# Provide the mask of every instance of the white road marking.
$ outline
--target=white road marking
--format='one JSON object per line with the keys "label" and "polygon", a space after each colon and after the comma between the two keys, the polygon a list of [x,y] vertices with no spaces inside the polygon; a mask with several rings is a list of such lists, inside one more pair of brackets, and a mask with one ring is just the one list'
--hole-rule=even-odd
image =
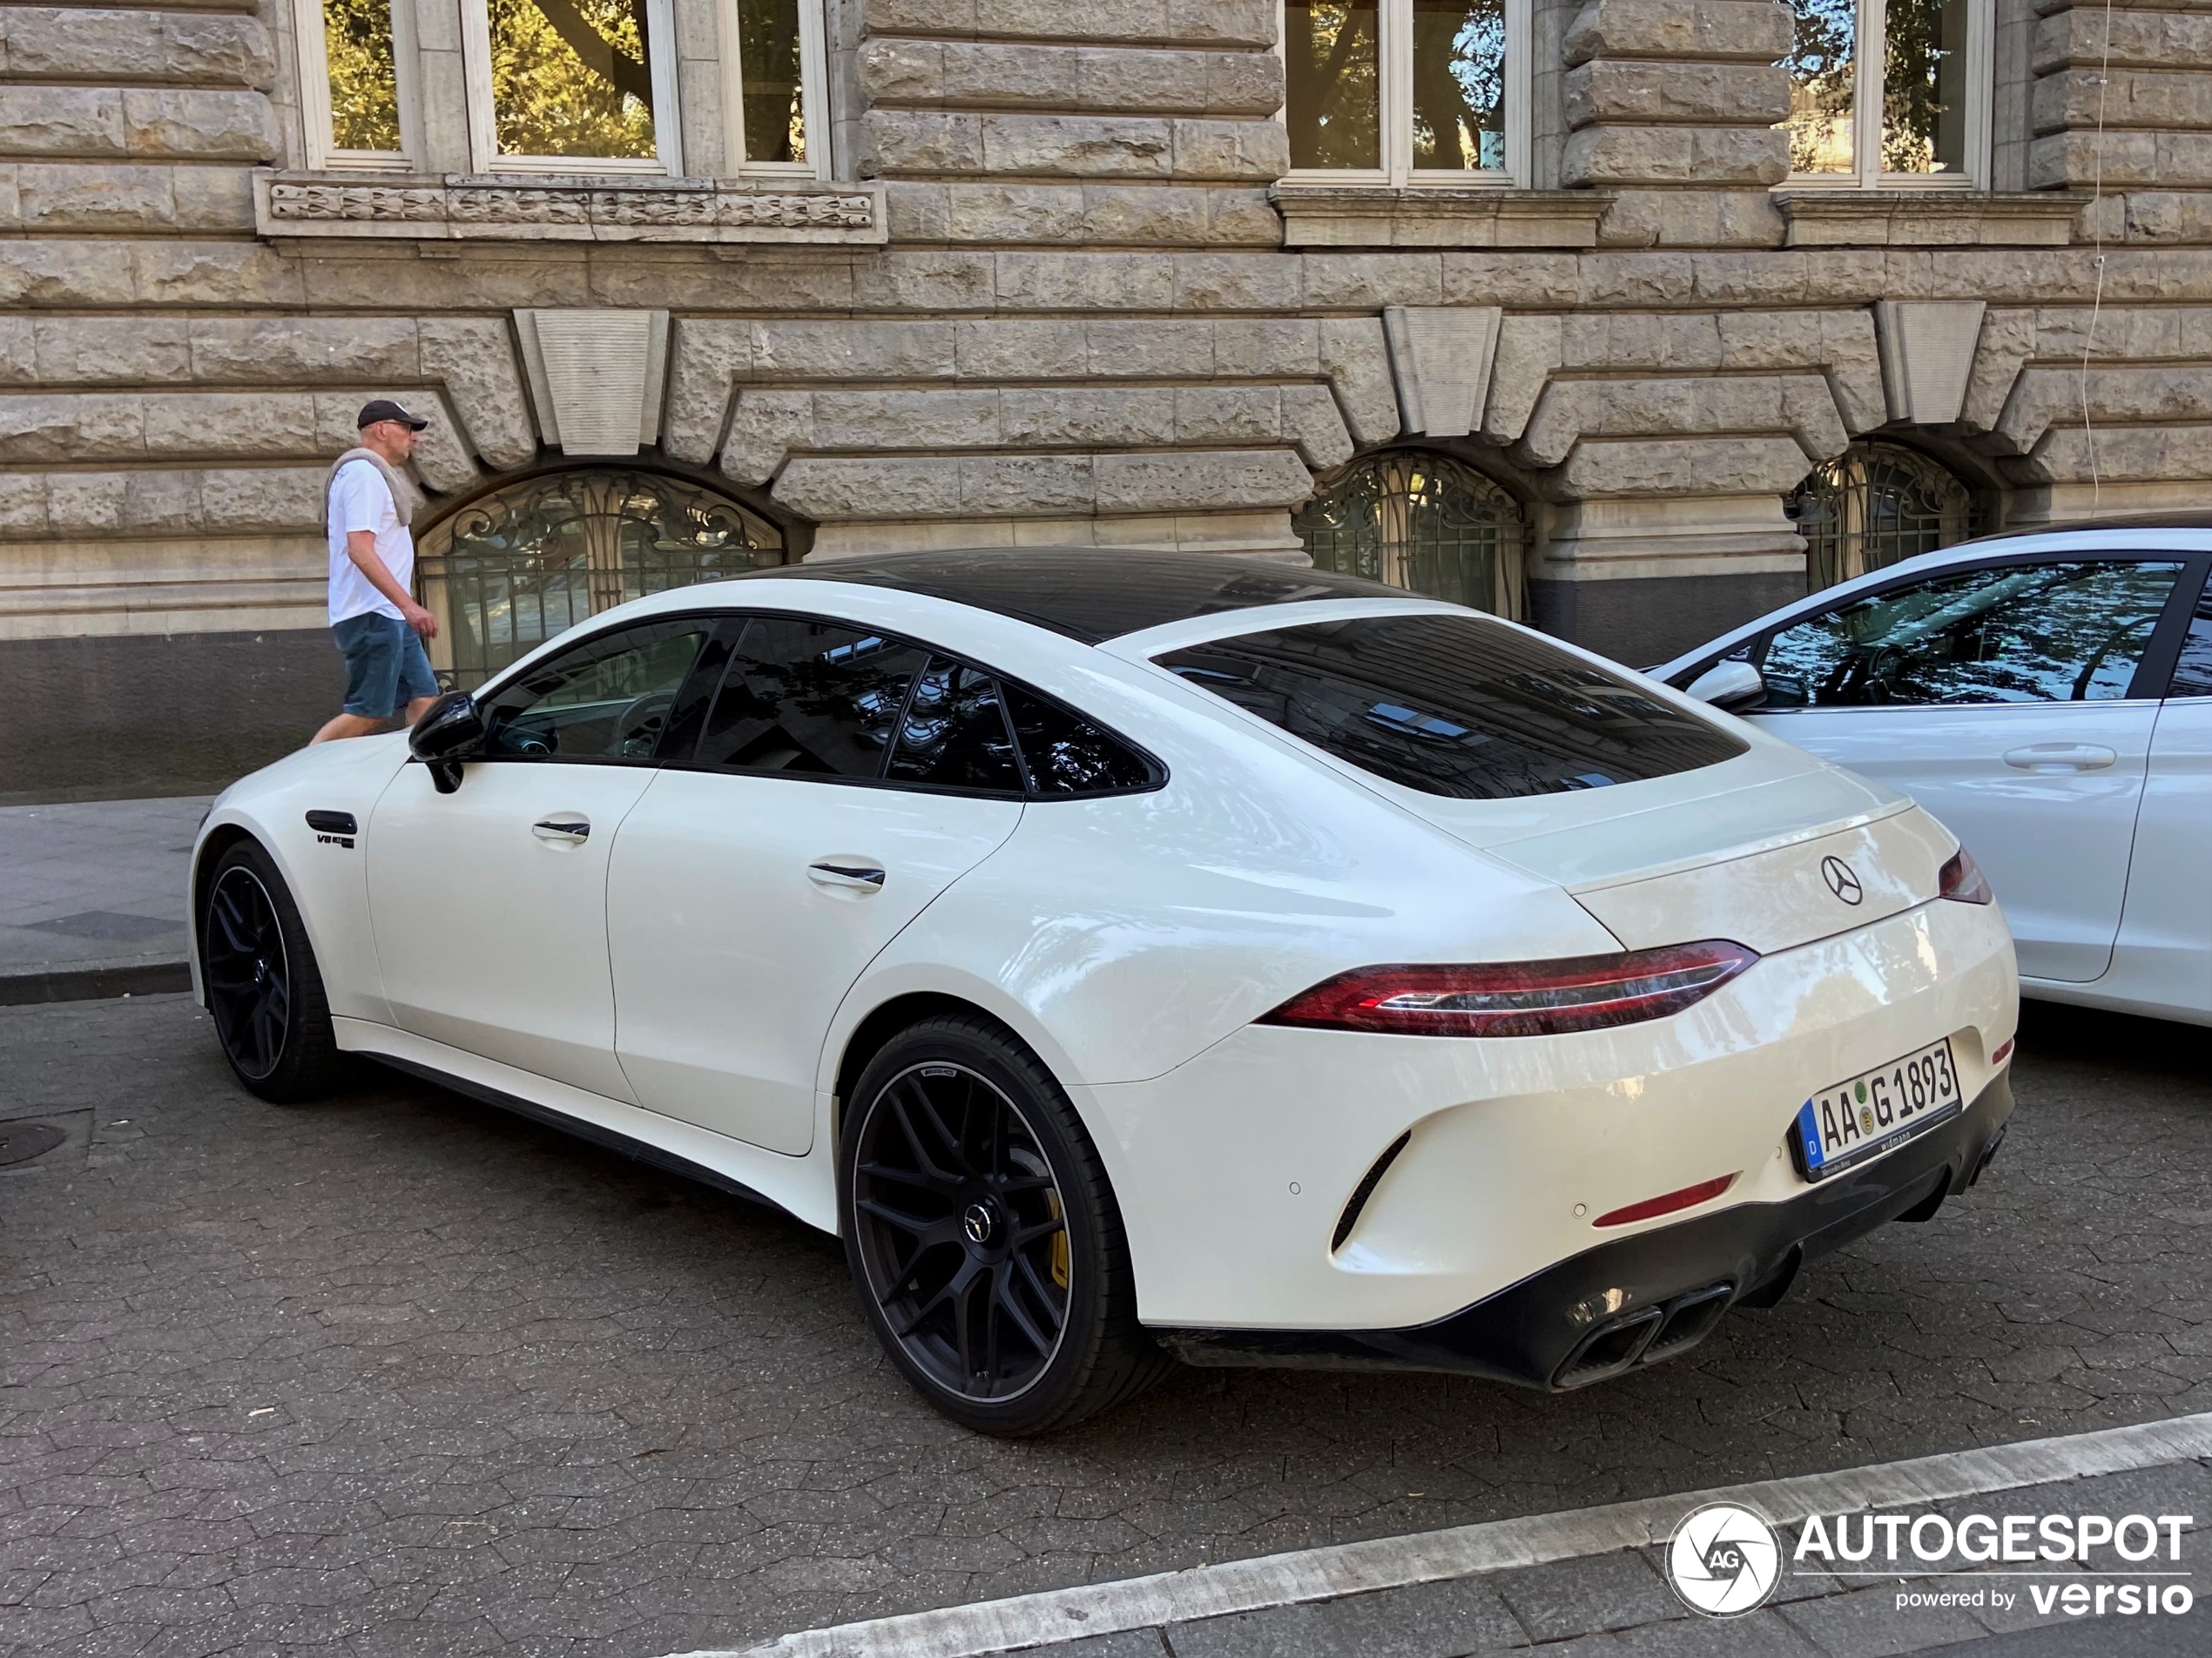
{"label": "white road marking", "polygon": [[2154,1423],[1379,1540],[1372,1540],[799,1632],[750,1649],[701,1651],[680,1658],[981,1658],[1085,1637],[1360,1594],[1649,1546],[1664,1540],[1686,1513],[1711,1502],[1748,1503],[1781,1526],[1822,1515],[1924,1503],[2212,1457],[2212,1412]]}

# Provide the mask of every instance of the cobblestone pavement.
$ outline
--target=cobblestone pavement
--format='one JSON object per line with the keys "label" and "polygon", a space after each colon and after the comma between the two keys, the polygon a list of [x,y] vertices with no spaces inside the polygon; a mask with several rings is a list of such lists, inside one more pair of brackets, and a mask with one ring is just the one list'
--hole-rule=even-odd
{"label": "cobblestone pavement", "polygon": [[2212,1078],[2205,1031],[2036,1008],[2022,1043],[2014,1132],[1984,1183],[1925,1226],[1894,1226],[1809,1268],[1781,1308],[1735,1315],[1688,1360],[1556,1399],[1445,1378],[1187,1372],[1123,1412],[1042,1445],[971,1439],[921,1407],[880,1358],[857,1314],[836,1246],[792,1223],[424,1085],[377,1071],[345,1098],[301,1109],[261,1105],[230,1083],[199,1010],[176,997],[0,1010],[0,1115],[61,1125],[70,1141],[0,1180],[0,1651],[27,1654],[528,1654],[637,1658],[890,1612],[1297,1547],[2166,1417],[2212,1407]]}

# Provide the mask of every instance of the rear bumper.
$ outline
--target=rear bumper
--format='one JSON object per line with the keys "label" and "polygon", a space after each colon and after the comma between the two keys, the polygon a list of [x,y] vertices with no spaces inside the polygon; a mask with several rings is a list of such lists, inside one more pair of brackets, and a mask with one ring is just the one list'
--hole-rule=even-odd
{"label": "rear bumper", "polygon": [[1946,1196],[1971,1184],[1994,1150],[2013,1107],[2007,1075],[2000,1072],[1961,1114],[1873,1162],[1779,1202],[1744,1203],[1607,1243],[1566,1259],[1440,1320],[1402,1329],[1357,1331],[1157,1329],[1152,1332],[1188,1363],[1208,1365],[1414,1369],[1462,1372],[1531,1387],[1561,1390],[1585,1385],[1689,1350],[1734,1304],[1770,1305],[1780,1297],[1800,1264],[1900,1217],[1925,1219]]}

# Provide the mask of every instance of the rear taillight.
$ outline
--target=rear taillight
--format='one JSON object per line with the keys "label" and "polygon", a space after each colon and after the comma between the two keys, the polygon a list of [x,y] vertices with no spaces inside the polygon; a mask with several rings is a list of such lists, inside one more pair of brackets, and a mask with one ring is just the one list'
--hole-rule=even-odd
{"label": "rear taillight", "polygon": [[1322,982],[1264,1016],[1261,1023],[1420,1035],[1502,1037],[1560,1034],[1596,1029],[1667,1016],[1691,1006],[1757,961],[1757,954],[1731,940],[1710,940],[1616,954],[1502,964],[1383,966],[1354,969]]}
{"label": "rear taillight", "polygon": [[1971,854],[1962,846],[1942,867],[1939,878],[1939,897],[1974,905],[1987,905],[1993,901],[1993,893],[1986,878]]}

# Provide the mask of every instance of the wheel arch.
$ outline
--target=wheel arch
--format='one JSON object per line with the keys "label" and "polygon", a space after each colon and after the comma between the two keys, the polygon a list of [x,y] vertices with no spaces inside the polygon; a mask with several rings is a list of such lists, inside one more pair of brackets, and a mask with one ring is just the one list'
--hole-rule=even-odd
{"label": "wheel arch", "polygon": [[253,841],[268,853],[267,844],[249,826],[233,820],[210,825],[195,848],[190,881],[187,950],[193,984],[194,1000],[204,1008],[207,999],[203,958],[202,919],[213,873],[224,855],[239,842]]}

